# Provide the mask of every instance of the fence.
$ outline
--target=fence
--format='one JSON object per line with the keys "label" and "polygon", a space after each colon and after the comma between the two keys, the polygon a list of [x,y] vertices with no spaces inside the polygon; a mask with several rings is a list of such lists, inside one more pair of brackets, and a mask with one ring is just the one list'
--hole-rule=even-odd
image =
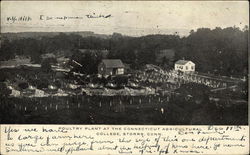
{"label": "fence", "polygon": [[231,79],[226,79],[222,77],[217,77],[206,75],[208,76],[196,74],[187,74],[179,72],[171,71],[166,71],[162,73],[158,72],[141,72],[136,74],[136,77],[140,79],[140,80],[144,82],[146,81],[152,83],[150,84],[163,83],[169,83],[168,89],[177,88],[182,84],[192,82],[206,85],[212,88],[223,88],[234,85],[237,85],[239,81],[237,78],[237,80]]}
{"label": "fence", "polygon": [[88,109],[92,108],[96,109],[103,108],[108,108],[108,109],[113,111],[117,111],[117,107],[119,110],[119,106],[122,106],[130,108],[139,108],[137,107],[143,108],[148,107],[143,105],[147,105],[152,106],[156,105],[155,108],[158,105],[168,104],[170,97],[171,96],[148,95],[150,96],[86,96],[81,95],[77,96],[57,97],[32,98],[6,98],[1,104],[2,107],[5,103],[6,104],[15,109],[19,111],[29,112],[32,111],[54,111],[66,109]]}

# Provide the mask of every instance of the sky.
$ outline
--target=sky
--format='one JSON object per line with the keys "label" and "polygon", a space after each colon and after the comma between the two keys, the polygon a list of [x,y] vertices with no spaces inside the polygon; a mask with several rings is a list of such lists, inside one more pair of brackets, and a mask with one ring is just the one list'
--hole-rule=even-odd
{"label": "sky", "polygon": [[[32,1],[1,1],[1,33],[10,32],[55,32],[78,31],[92,31],[101,34],[111,34],[114,32],[121,33],[125,35],[136,36],[151,34],[172,34],[177,31],[180,35],[187,35],[191,29],[195,29],[203,27],[210,28],[221,27],[223,28],[232,26],[236,26],[242,28],[249,23],[249,5],[247,1],[203,1],[201,2],[195,1],[138,1],[134,2],[130,1],[104,1],[100,2],[94,1]],[[99,18],[88,18],[87,14],[95,17],[101,15]],[[21,17],[26,17],[26,20],[21,19]],[[66,17],[68,19],[57,19]],[[9,19],[17,19],[14,21]]]}

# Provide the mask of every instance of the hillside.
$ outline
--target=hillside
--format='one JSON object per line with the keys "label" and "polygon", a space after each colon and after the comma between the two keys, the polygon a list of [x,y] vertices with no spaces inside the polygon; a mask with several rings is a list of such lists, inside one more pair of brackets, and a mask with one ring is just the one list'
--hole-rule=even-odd
{"label": "hillside", "polygon": [[[29,38],[38,39],[42,37],[53,37],[58,35],[63,32],[19,32],[17,33],[1,33],[1,37],[4,37],[10,39],[8,40],[13,40],[23,38]],[[63,33],[68,35],[71,34],[76,34],[81,36],[82,37],[87,37],[91,36],[101,38],[106,39],[110,37],[109,35],[101,34],[97,34],[93,32],[89,31],[83,31],[79,32],[64,32]]]}

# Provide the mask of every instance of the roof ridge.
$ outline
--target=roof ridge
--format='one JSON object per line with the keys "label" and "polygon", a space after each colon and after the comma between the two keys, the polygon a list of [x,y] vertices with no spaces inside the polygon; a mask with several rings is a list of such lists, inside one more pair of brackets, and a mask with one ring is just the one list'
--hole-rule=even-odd
{"label": "roof ridge", "polygon": [[106,66],[107,67],[124,67],[124,65],[122,61],[120,60],[122,59],[102,59],[102,61]]}
{"label": "roof ridge", "polygon": [[190,60],[179,60],[175,62],[175,64],[179,64],[184,65],[189,62],[190,62],[194,63]]}

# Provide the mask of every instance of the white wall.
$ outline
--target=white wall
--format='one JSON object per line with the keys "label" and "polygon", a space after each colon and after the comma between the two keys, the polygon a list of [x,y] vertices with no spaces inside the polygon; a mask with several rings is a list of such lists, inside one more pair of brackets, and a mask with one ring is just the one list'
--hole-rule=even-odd
{"label": "white wall", "polygon": [[195,64],[190,61],[191,62],[189,62],[184,65],[175,64],[175,70],[178,70],[183,72],[194,71],[195,71]]}
{"label": "white wall", "polygon": [[119,75],[124,74],[124,68],[118,68],[117,71],[118,76]]}

